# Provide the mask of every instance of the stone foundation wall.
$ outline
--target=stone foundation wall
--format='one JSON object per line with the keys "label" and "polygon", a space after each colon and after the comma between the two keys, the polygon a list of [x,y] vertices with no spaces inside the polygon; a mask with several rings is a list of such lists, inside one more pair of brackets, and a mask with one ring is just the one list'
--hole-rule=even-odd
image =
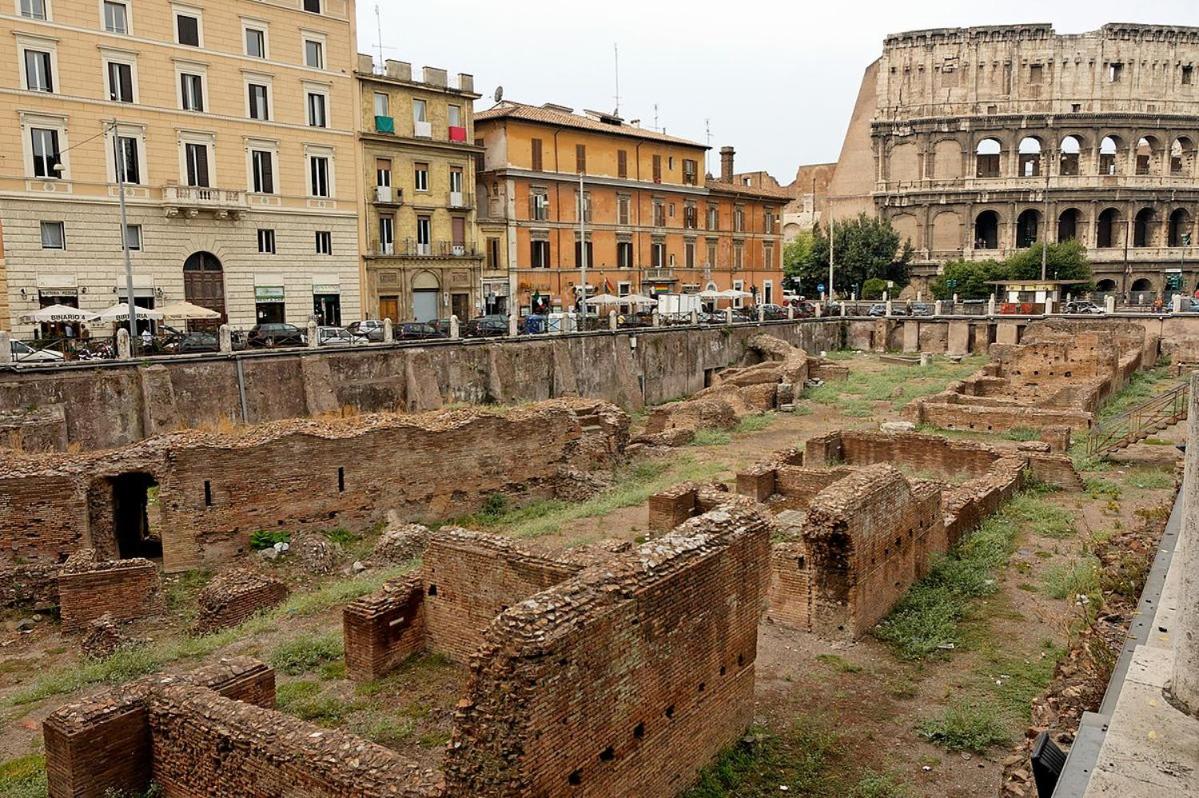
{"label": "stone foundation wall", "polygon": [[898,434],[877,432],[844,430],[808,440],[805,462],[812,466],[830,466],[841,464],[854,466],[888,463],[939,476],[959,479],[963,476],[974,478],[985,474],[998,456],[991,448],[971,442],[951,440],[942,436],[913,433]]}
{"label": "stone foundation wall", "polygon": [[234,569],[217,575],[200,593],[197,599],[198,613],[192,634],[203,635],[238,625],[259,612],[277,605],[287,597],[289,590],[283,583],[262,574],[246,569]]}
{"label": "stone foundation wall", "polygon": [[645,544],[632,554],[595,567],[506,611],[488,628],[487,644],[474,660],[466,699],[460,704],[452,743],[446,755],[448,794],[508,798],[523,796],[674,796],[688,787],[703,764],[742,734],[753,717],[753,686],[758,622],[768,575],[770,520],[765,514],[734,499],[732,504],[686,522],[672,534]]}
{"label": "stone foundation wall", "polygon": [[[46,470],[36,480],[17,476],[0,477],[0,563],[40,562],[60,564],[87,542],[87,493],[76,478]],[[0,474],[6,472],[0,455]]]}
{"label": "stone foundation wall", "polygon": [[164,609],[157,566],[152,561],[141,559],[130,559],[117,561],[69,563],[58,576],[58,591],[62,629],[65,634],[83,631],[88,623],[106,614],[118,621],[136,620],[160,613]]}

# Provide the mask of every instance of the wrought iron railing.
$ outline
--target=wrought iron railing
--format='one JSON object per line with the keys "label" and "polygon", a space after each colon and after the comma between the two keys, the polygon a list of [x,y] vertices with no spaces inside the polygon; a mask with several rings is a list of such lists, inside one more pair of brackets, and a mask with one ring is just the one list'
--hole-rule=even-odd
{"label": "wrought iron railing", "polygon": [[1088,436],[1086,449],[1087,455],[1099,457],[1145,439],[1152,434],[1187,418],[1189,399],[1188,383],[1183,383],[1164,393],[1158,395],[1127,412],[1107,420],[1093,427]]}

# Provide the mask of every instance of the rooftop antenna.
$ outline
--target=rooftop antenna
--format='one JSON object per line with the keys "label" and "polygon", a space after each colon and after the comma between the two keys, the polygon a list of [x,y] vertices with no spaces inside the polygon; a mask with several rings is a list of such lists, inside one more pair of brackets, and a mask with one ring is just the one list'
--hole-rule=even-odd
{"label": "rooftop antenna", "polygon": [[493,97],[494,101],[497,105],[502,102],[504,94],[504,90],[502,85],[496,87]]}
{"label": "rooftop antenna", "polygon": [[379,6],[377,3],[374,8],[376,17],[377,27],[377,44],[379,56],[379,61],[378,68],[381,72],[384,68],[385,62],[383,52],[382,38],[381,15]]}
{"label": "rooftop antenna", "polygon": [[709,163],[712,137],[711,132],[710,119],[705,118],[705,132],[707,148],[705,151],[705,175],[710,174],[710,161]]}
{"label": "rooftop antenna", "polygon": [[619,73],[619,52],[618,43],[614,43],[614,57],[615,79],[615,107],[614,116],[620,117],[620,96]]}
{"label": "rooftop antenna", "polygon": [[660,131],[659,124],[659,107],[657,103],[653,103],[654,116],[654,120],[653,129]]}

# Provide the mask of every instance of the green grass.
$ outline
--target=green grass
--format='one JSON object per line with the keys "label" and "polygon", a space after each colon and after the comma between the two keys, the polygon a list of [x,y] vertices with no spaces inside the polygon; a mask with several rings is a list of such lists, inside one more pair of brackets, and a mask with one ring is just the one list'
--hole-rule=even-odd
{"label": "green grass", "polygon": [[395,746],[403,743],[410,739],[416,728],[415,722],[410,719],[401,719],[384,716],[375,716],[359,725],[358,734],[371,741],[386,746]]}
{"label": "green grass", "polygon": [[1135,372],[1126,386],[1106,402],[1099,410],[1098,419],[1101,422],[1121,414],[1168,390],[1178,384],[1178,380],[1171,374],[1171,368],[1167,363],[1153,368]]}
{"label": "green grass", "polygon": [[704,768],[696,786],[684,793],[684,798],[763,798],[780,795],[780,786],[786,786],[790,795],[829,798],[844,796],[845,792],[834,777],[832,765],[838,742],[836,734],[814,725],[806,719],[800,719],[782,735],[759,727],[733,746],[722,753],[715,762]]}
{"label": "green grass", "polygon": [[32,754],[0,763],[0,797],[5,798],[44,798],[48,791],[44,757],[40,754]]}
{"label": "green grass", "polygon": [[255,532],[250,535],[249,542],[251,549],[258,551],[273,547],[277,543],[289,543],[291,537],[289,532],[273,530],[261,530]]}
{"label": "green grass", "polygon": [[978,370],[985,359],[976,355],[957,364],[944,360],[936,360],[928,367],[893,365],[876,372],[855,373],[848,382],[829,382],[808,391],[806,397],[814,402],[838,408],[844,416],[865,417],[873,414],[875,402],[888,401],[893,410],[900,410],[916,399],[944,391],[950,383],[963,378]]}
{"label": "green grass", "polygon": [[1044,499],[1041,490],[1027,490],[1014,497],[1005,509],[1005,514],[1018,524],[1024,525],[1033,533],[1050,538],[1063,539],[1071,537],[1077,534],[1072,514],[1067,510]]}
{"label": "green grass", "polygon": [[721,446],[728,445],[731,441],[731,436],[729,432],[718,430],[704,429],[700,429],[695,431],[695,435],[690,445],[697,446]]}
{"label": "green grass", "polygon": [[1031,718],[1031,702],[1046,689],[1052,680],[1056,665],[1065,654],[1065,650],[1050,640],[1043,640],[1038,650],[1024,657],[1012,654],[1006,647],[1002,650],[993,649],[988,652],[986,664],[980,668],[977,674],[990,699],[1015,727],[1025,727]]}
{"label": "green grass", "polygon": [[343,546],[347,546],[357,541],[360,537],[349,530],[342,527],[326,530],[323,533],[326,539],[333,543]]}
{"label": "green grass", "polygon": [[845,673],[859,673],[864,670],[862,666],[851,662],[836,654],[821,654],[816,656],[816,660],[831,667],[840,672]]}
{"label": "green grass", "polygon": [[951,751],[967,751],[982,754],[994,746],[1007,743],[1012,739],[1003,720],[1001,709],[993,703],[982,701],[969,702],[962,700],[951,703],[938,717],[927,720],[918,725],[918,730],[921,735]]}
{"label": "green grass", "polygon": [[286,642],[275,648],[270,657],[271,664],[278,670],[287,674],[296,675],[308,672],[339,659],[344,656],[343,636],[338,632],[324,635],[305,635]]}
{"label": "green grass", "polygon": [[762,413],[743,417],[739,422],[734,431],[737,433],[748,433],[761,431],[770,427],[777,417],[774,413]]}
{"label": "green grass", "polygon": [[1175,485],[1173,473],[1169,471],[1161,470],[1144,469],[1130,472],[1124,479],[1125,483],[1131,487],[1138,489],[1172,489]]}
{"label": "green grass", "polygon": [[340,723],[347,716],[361,707],[358,703],[344,700],[335,696],[322,694],[322,688],[319,683],[308,681],[300,681],[280,684],[277,689],[277,708],[281,711],[303,720],[324,725],[334,725]]}
{"label": "green grass", "polygon": [[1052,598],[1074,600],[1077,595],[1088,596],[1091,601],[1097,601],[1100,594],[1100,562],[1092,555],[1087,555],[1082,558],[1068,563],[1061,563],[1050,566],[1046,571],[1044,577],[1044,592]]}
{"label": "green grass", "polygon": [[1040,440],[1040,432],[1035,429],[1015,427],[1002,432],[1000,437],[1010,440],[1021,442],[1035,441]]}
{"label": "green grass", "polygon": [[1084,489],[1091,498],[1096,499],[1108,499],[1118,501],[1122,493],[1120,485],[1110,480],[1102,478],[1086,478],[1084,481]]}
{"label": "green grass", "polygon": [[848,798],[908,798],[911,794],[907,787],[902,784],[900,777],[889,773],[870,773],[860,778],[848,794]]}

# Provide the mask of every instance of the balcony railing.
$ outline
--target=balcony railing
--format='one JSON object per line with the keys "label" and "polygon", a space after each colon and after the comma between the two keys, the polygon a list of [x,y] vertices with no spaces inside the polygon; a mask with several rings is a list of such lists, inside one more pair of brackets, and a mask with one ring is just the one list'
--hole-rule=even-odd
{"label": "balcony railing", "polygon": [[448,137],[449,141],[454,142],[467,143],[467,128],[460,126],[448,126]]}
{"label": "balcony railing", "polygon": [[164,200],[168,202],[183,205],[194,205],[215,208],[221,207],[234,208],[241,208],[246,206],[246,199],[245,192],[241,190],[233,190],[209,187],[172,185],[166,185],[164,189]]}
{"label": "balcony railing", "polygon": [[399,248],[399,254],[409,257],[435,257],[440,258],[475,257],[479,254],[473,242],[455,242],[451,241],[419,242],[415,239],[410,238],[404,240]]}
{"label": "balcony railing", "polygon": [[414,136],[420,138],[432,138],[432,127],[430,122],[424,121],[414,121]]}
{"label": "balcony railing", "polygon": [[400,205],[403,201],[403,191],[401,187],[383,186],[375,186],[374,195],[370,198],[375,204],[382,205]]}
{"label": "balcony railing", "polygon": [[473,196],[468,192],[460,192],[449,191],[448,207],[458,209],[467,209],[473,207]]}
{"label": "balcony railing", "polygon": [[675,270],[671,268],[653,267],[645,270],[643,279],[649,281],[676,281]]}
{"label": "balcony railing", "polygon": [[376,132],[390,134],[395,134],[395,129],[394,118],[390,116],[375,115],[374,120]]}

